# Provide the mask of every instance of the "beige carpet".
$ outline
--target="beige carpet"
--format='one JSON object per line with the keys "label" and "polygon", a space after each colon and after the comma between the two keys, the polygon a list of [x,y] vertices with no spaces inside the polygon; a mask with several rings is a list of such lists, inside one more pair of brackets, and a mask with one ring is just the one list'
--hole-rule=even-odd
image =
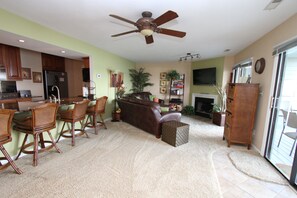
{"label": "beige carpet", "polygon": [[235,167],[242,172],[250,176],[261,180],[275,183],[279,184],[288,185],[288,183],[278,171],[269,164],[269,162],[260,155],[254,151],[232,151],[228,155],[232,162]]}
{"label": "beige carpet", "polygon": [[190,130],[189,143],[176,147],[170,145],[151,135],[123,122],[113,123],[107,122],[108,130],[101,129],[98,136],[90,134],[90,138],[81,137],[77,138],[76,146],[71,148],[69,138],[57,144],[63,151],[62,155],[54,152],[42,154],[37,167],[32,167],[32,156],[26,156],[15,162],[25,172],[21,175],[14,174],[11,167],[0,174],[0,184],[1,197],[115,197],[133,197],[137,198],[148,197],[196,197],[211,198],[222,197],[217,177],[212,162],[212,154],[215,150],[226,146],[222,139],[223,128],[212,125],[209,119],[201,119],[184,117],[183,122],[190,124]]}

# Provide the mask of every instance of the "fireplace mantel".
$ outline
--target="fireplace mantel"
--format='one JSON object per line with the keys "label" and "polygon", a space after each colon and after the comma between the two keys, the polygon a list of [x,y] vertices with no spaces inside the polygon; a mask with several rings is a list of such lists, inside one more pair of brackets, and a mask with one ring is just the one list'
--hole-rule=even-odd
{"label": "fireplace mantel", "polygon": [[217,104],[217,100],[218,96],[216,95],[208,94],[196,93],[192,93],[192,105],[194,108],[195,104],[195,98],[198,97],[203,98],[207,98],[214,99],[214,104]]}

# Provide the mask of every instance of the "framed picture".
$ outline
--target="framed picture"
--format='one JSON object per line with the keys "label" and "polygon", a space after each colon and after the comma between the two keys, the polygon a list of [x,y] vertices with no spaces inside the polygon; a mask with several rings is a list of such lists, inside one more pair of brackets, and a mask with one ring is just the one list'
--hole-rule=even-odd
{"label": "framed picture", "polygon": [[123,84],[124,82],[123,83],[124,79],[124,74],[123,72],[113,73],[115,72],[110,72],[110,87],[117,87]]}
{"label": "framed picture", "polygon": [[165,81],[167,73],[165,72],[161,72],[160,75],[160,79],[164,79]]}
{"label": "framed picture", "polygon": [[165,94],[166,92],[166,87],[160,87],[160,92],[161,94]]}
{"label": "framed picture", "polygon": [[160,80],[160,86],[164,87],[165,85],[166,87],[166,80]]}
{"label": "framed picture", "polygon": [[33,76],[33,82],[36,83],[42,83],[42,77],[41,72],[32,72]]}
{"label": "framed picture", "polygon": [[31,79],[31,69],[29,68],[22,68],[22,79]]}

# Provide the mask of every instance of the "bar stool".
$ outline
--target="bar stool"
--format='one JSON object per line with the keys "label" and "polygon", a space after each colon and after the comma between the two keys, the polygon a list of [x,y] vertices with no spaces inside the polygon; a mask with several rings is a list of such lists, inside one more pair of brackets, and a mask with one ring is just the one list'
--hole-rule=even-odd
{"label": "bar stool", "polygon": [[[35,107],[31,109],[31,115],[27,117],[21,118],[15,117],[13,120],[15,123],[14,129],[18,131],[26,134],[23,141],[21,148],[18,155],[16,159],[19,157],[22,152],[28,154],[33,154],[33,166],[38,166],[38,153],[40,153],[50,149],[54,147],[57,151],[57,152],[61,153],[61,151],[57,146],[49,130],[56,128],[56,117],[58,105],[54,103],[46,103]],[[33,135],[34,141],[26,144],[27,138],[28,140],[28,135]],[[51,140],[44,140],[43,132],[47,132]],[[27,148],[33,146],[33,150],[26,150]],[[45,143],[49,143],[51,144],[45,147]],[[38,139],[39,136],[39,141]],[[40,143],[40,148],[39,146]]]}
{"label": "bar stool", "polygon": [[[88,106],[86,114],[87,114],[87,118],[85,126],[86,127],[94,128],[96,136],[98,134],[97,129],[98,124],[96,123],[99,123],[99,125],[103,125],[106,130],[107,128],[105,124],[104,120],[102,116],[105,112],[105,108],[108,97],[106,96],[104,96],[97,99],[96,98],[96,102],[94,105]],[[97,121],[97,115],[99,115],[100,119],[100,121]]]}
{"label": "bar stool", "polygon": [[4,156],[5,157],[1,157],[0,160],[6,160],[9,162],[3,166],[0,161],[0,171],[6,168],[10,165],[11,165],[14,170],[19,174],[23,173],[22,172],[16,165],[13,161],[10,156],[6,150],[3,145],[7,143],[12,141],[11,133],[11,129],[12,121],[15,110],[1,109],[0,110],[0,149]]}
{"label": "bar stool", "polygon": [[[83,101],[75,103],[74,107],[73,109],[63,110],[59,111],[60,119],[62,121],[64,121],[59,137],[57,141],[58,142],[61,136],[67,138],[72,138],[72,146],[75,146],[75,137],[80,136],[84,134],[88,137],[88,134],[85,132],[84,127],[84,121],[87,107],[90,101],[88,100],[83,100]],[[64,129],[66,123],[71,123],[71,129],[65,130]],[[76,122],[80,122],[81,126],[81,129],[75,129],[75,124]],[[76,135],[75,131],[80,131],[80,133],[77,133]]]}

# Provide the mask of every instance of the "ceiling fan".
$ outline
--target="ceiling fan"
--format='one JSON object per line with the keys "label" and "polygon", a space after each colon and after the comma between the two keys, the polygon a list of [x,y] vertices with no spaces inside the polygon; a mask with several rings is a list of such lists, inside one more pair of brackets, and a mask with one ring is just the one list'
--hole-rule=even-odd
{"label": "ceiling fan", "polygon": [[140,18],[135,22],[116,15],[110,14],[110,16],[134,25],[137,27],[137,30],[134,30],[112,35],[112,37],[116,37],[131,33],[138,32],[145,36],[146,44],[150,44],[154,42],[152,34],[155,32],[161,34],[183,38],[186,34],[186,32],[184,32],[168,29],[157,27],[159,26],[174,19],[178,17],[177,13],[173,11],[169,10],[157,18],[156,19],[152,18],[152,13],[148,11],[146,11],[142,12],[142,18]]}

